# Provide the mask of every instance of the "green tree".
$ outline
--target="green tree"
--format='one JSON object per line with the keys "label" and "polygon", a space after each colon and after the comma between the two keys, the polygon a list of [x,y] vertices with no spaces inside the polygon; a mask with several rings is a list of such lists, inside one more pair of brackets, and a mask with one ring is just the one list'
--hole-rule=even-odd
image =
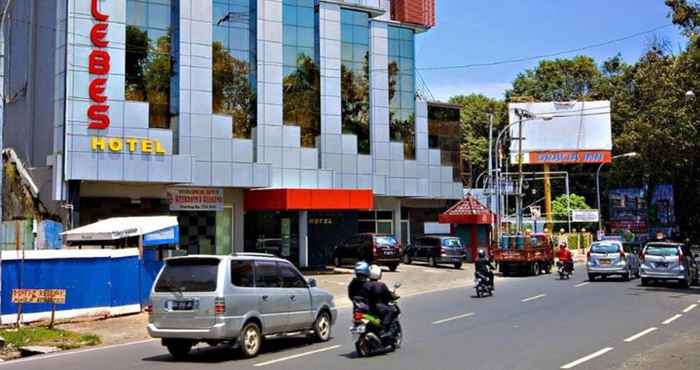
{"label": "green tree", "polygon": [[506,97],[508,101],[532,100],[539,101],[559,101],[582,100],[591,100],[596,98],[595,89],[596,85],[600,83],[601,74],[594,60],[586,56],[578,56],[571,59],[544,60],[534,69],[530,69],[518,75],[513,84],[513,89],[506,91]]}
{"label": "green tree", "polygon": [[251,73],[249,63],[234,57],[225,49],[222,43],[217,41],[213,43],[213,61],[212,68],[213,78],[212,82],[213,98],[213,112],[230,114],[233,120],[232,131],[232,136],[238,138],[251,138],[251,130],[256,124],[256,94],[249,78]]}
{"label": "green tree", "polygon": [[461,123],[462,139],[460,147],[460,154],[467,166],[464,171],[468,173],[468,178],[464,180],[466,185],[477,186],[477,184],[473,184],[477,176],[488,168],[488,154],[489,114],[494,114],[494,142],[500,128],[504,127],[508,120],[507,113],[507,106],[503,101],[489,98],[479,94],[474,94],[470,95],[461,95],[450,98],[449,103],[462,106],[461,115]]}
{"label": "green tree", "polygon": [[569,210],[590,209],[592,208],[586,203],[585,197],[575,194],[571,193],[568,197],[566,194],[560,196],[556,198],[552,201],[552,205],[553,219],[556,221],[564,221],[568,220]]}
{"label": "green tree", "polygon": [[297,125],[301,127],[301,136],[302,146],[307,147],[315,147],[315,137],[320,135],[320,71],[317,64],[311,57],[304,55],[300,55],[297,59],[297,68],[293,73],[285,77],[283,81],[284,99],[284,118],[285,124]]}

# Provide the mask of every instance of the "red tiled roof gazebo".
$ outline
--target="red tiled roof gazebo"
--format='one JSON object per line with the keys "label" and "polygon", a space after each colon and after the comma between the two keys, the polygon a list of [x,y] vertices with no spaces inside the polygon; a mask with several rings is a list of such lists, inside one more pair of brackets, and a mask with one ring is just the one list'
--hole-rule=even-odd
{"label": "red tiled roof gazebo", "polygon": [[495,215],[485,206],[472,196],[469,195],[443,213],[438,216],[438,222],[445,224],[451,224],[454,232],[462,241],[470,260],[474,261],[478,249],[488,249],[491,238],[491,225]]}

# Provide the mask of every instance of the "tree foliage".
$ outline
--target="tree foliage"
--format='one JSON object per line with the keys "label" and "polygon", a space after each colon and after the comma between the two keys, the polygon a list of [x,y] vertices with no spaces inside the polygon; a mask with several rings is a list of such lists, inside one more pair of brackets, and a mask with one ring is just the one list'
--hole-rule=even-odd
{"label": "tree foliage", "polygon": [[564,221],[568,220],[570,210],[579,210],[592,209],[586,202],[586,198],[577,194],[571,193],[567,198],[566,194],[560,196],[556,198],[552,201],[552,207],[553,219],[556,221]]}

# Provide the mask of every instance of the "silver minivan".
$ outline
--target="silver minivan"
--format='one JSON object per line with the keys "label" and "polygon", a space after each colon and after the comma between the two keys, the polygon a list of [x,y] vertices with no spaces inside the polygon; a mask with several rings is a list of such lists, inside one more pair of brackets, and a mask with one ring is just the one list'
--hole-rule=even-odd
{"label": "silver minivan", "polygon": [[630,246],[617,241],[600,241],[592,244],[588,254],[587,269],[589,281],[593,281],[597,276],[606,277],[612,275],[620,275],[624,280],[629,281],[640,275],[640,263],[639,259]]}
{"label": "silver minivan", "polygon": [[678,243],[654,242],[646,244],[642,254],[642,267],[641,271],[642,285],[648,285],[652,280],[661,281],[674,280],[678,282],[682,287],[687,288],[693,284],[697,284],[698,280],[698,267],[694,257],[691,253],[690,248],[686,245]]}
{"label": "silver minivan", "polygon": [[194,345],[200,342],[216,345],[223,343],[238,347],[244,357],[254,357],[259,353],[263,338],[299,335],[310,335],[322,342],[331,338],[331,328],[337,317],[333,296],[317,287],[314,279],[306,280],[300,272],[288,261],[268,255],[242,253],[229,256],[215,256],[201,255],[171,258],[166,261],[156,280],[150,295],[148,333],[155,338],[160,338],[172,356],[179,359],[187,356]]}

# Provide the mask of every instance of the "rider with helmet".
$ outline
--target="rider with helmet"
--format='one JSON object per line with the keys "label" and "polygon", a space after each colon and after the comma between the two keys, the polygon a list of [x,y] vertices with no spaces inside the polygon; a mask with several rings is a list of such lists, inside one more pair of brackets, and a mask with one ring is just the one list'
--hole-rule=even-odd
{"label": "rider with helmet", "polygon": [[369,280],[370,272],[370,268],[369,264],[363,261],[361,261],[356,263],[354,270],[354,278],[350,283],[348,287],[348,294],[350,301],[355,301],[355,299],[359,297],[367,300],[365,292],[365,285]]}
{"label": "rider with helmet", "polygon": [[475,269],[476,273],[486,276],[488,280],[489,285],[495,290],[494,281],[494,273],[490,270],[494,270],[495,268],[489,259],[488,259],[484,250],[479,250],[478,254],[478,258],[475,264]]}
{"label": "rider with helmet", "polygon": [[568,248],[568,244],[566,240],[562,240],[559,251],[556,253],[560,263],[564,264],[565,269],[571,273],[574,269],[574,265],[573,256],[571,252]]}
{"label": "rider with helmet", "polygon": [[365,286],[366,295],[369,301],[371,309],[381,319],[382,325],[382,329],[380,336],[384,343],[391,339],[390,327],[395,317],[396,311],[389,303],[399,298],[381,281],[382,273],[381,267],[372,264],[369,269],[369,275],[370,281]]}

